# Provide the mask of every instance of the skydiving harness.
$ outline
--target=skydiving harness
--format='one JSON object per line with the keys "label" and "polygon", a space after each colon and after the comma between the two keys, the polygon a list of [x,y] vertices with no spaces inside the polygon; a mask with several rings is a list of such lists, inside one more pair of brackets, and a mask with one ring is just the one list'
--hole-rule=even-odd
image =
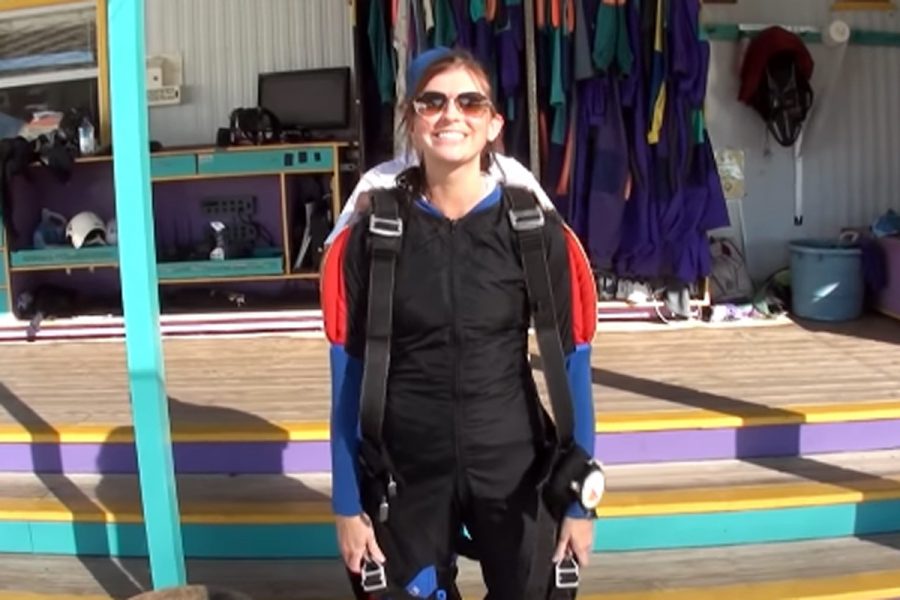
{"label": "skydiving harness", "polygon": [[[525,599],[545,598],[552,592],[537,561],[552,555],[557,541],[557,527],[571,502],[577,500],[583,509],[593,514],[601,499],[606,485],[601,465],[574,441],[574,421],[571,396],[557,321],[551,281],[545,253],[544,234],[545,218],[543,209],[529,190],[512,187],[503,187],[510,223],[517,236],[529,301],[555,424],[555,449],[540,486],[546,508],[540,507],[537,514],[537,536]],[[371,257],[365,354],[360,403],[361,442],[359,459],[366,474],[377,482],[380,495],[378,518],[382,523],[389,519],[391,501],[401,492],[395,471],[386,452],[382,437],[390,356],[396,261],[402,246],[404,223],[400,213],[400,199],[409,191],[402,189],[383,189],[372,193],[372,212],[368,223]],[[556,565],[554,584],[560,590],[574,590],[579,584],[578,565],[572,557],[567,557]],[[363,565],[362,584],[365,592],[377,592],[388,587],[384,570],[378,563],[368,561]]]}

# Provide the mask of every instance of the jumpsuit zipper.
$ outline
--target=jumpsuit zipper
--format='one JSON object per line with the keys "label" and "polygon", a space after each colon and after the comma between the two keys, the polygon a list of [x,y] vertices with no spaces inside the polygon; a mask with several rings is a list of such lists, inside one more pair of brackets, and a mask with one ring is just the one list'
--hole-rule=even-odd
{"label": "jumpsuit zipper", "polygon": [[449,270],[453,357],[453,396],[452,400],[454,413],[454,442],[456,454],[457,481],[460,486],[463,482],[463,448],[461,432],[463,431],[463,425],[462,402],[460,388],[460,336],[458,319],[457,294],[456,254],[457,248],[456,239],[458,226],[458,222],[450,220],[450,266]]}

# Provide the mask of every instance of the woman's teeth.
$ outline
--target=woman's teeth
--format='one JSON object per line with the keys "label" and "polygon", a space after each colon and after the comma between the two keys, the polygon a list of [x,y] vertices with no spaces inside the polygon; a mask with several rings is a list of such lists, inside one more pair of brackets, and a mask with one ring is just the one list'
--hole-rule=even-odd
{"label": "woman's teeth", "polygon": [[447,132],[440,132],[436,134],[437,139],[445,140],[458,141],[464,139],[465,134],[458,132],[449,131]]}

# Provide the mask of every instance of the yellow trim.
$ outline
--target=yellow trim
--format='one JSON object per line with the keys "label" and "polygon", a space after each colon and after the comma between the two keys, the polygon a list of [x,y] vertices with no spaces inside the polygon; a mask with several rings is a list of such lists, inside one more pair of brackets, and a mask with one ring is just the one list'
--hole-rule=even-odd
{"label": "yellow trim", "polygon": [[273,176],[283,173],[287,175],[295,174],[298,175],[326,175],[331,173],[331,170],[324,170],[309,169],[309,170],[290,172],[267,171],[263,172],[258,171],[235,173],[216,173],[200,174],[187,176],[157,177],[152,178],[153,183],[190,181],[199,180],[238,178]]}
{"label": "yellow trim", "polygon": [[[685,514],[704,514],[845,504],[900,499],[900,475],[830,484],[813,482],[759,485],[731,485],[670,490],[651,490],[634,492],[610,490],[597,513],[603,518]],[[186,498],[182,503],[182,522],[187,523],[241,524],[284,523],[330,523],[334,521],[329,501],[207,502],[195,503]],[[141,523],[143,519],[139,503],[124,503],[99,506],[88,500],[61,500],[51,495],[38,498],[0,498],[0,519],[9,521]]]}
{"label": "yellow trim", "polygon": [[96,0],[96,35],[98,70],[99,126],[99,144],[103,146],[110,143],[111,139],[109,70],[108,37],[107,0]]}
{"label": "yellow trim", "polygon": [[[585,600],[717,600],[725,598],[733,598],[743,600],[768,600],[778,598],[790,598],[798,600],[857,600],[880,599],[900,596],[900,570],[890,570],[859,573],[830,577],[758,582],[720,586],[666,589],[653,589],[629,592],[594,594],[579,594],[578,599]],[[602,556],[596,560],[602,561]]]}
{"label": "yellow trim", "polygon": [[814,482],[784,484],[702,487],[660,491],[622,492],[610,491],[605,497],[597,513],[600,517],[622,517],[744,511],[857,503],[900,498],[900,476],[847,481],[837,485]]}
{"label": "yellow trim", "polygon": [[[176,442],[211,442],[316,441],[327,440],[329,435],[329,423],[314,423],[310,422],[267,425],[263,427],[253,425],[231,424],[224,426],[220,424],[198,425],[174,425],[171,439]],[[130,425],[90,424],[63,426],[54,429],[40,428],[26,428],[20,425],[0,425],[0,443],[130,443],[134,441],[133,430]]]}
{"label": "yellow trim", "polygon": [[900,419],[900,401],[871,401],[859,403],[806,405],[792,405],[781,407],[759,407],[747,411],[742,415],[731,414],[724,412],[701,409],[659,412],[597,414],[596,432],[601,433],[621,433],[626,432],[726,428],[769,425],[783,425],[809,423],[830,423],[856,421]]}
{"label": "yellow trim", "polygon": [[[596,433],[619,433],[728,428],[768,425],[816,424],[900,419],[900,401],[883,401],[846,404],[802,405],[760,409],[759,414],[732,415],[706,410],[693,410],[660,412],[597,414]],[[175,425],[172,435],[173,442],[201,442],[328,441],[330,428],[327,421],[285,422],[262,426],[238,424]],[[1,424],[0,429],[0,443],[62,442],[75,443],[134,442],[131,426],[110,424],[64,424],[51,429],[35,430],[19,424]],[[298,273],[284,276],[272,276],[273,279],[316,279],[315,273]],[[222,278],[222,281],[234,281],[240,278]],[[200,280],[187,280],[192,283]]]}
{"label": "yellow trim", "polygon": [[[182,524],[313,524],[333,522],[334,518],[330,502],[277,501],[264,503],[238,503],[234,502],[202,503],[182,502],[181,516]],[[35,499],[20,498],[0,499],[0,521],[58,522],[140,524],[144,521],[140,504],[121,503],[102,506],[89,500],[76,500],[64,502],[52,496]]]}

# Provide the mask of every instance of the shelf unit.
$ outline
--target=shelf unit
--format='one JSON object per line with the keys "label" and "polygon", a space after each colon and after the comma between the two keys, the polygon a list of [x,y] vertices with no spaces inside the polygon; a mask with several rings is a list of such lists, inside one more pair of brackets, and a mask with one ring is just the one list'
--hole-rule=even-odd
{"label": "shelf unit", "polygon": [[[158,199],[168,184],[179,184],[202,195],[198,189],[206,185],[249,178],[277,189],[278,200],[277,215],[281,244],[278,252],[259,257],[213,260],[159,261],[158,268],[160,286],[202,284],[313,281],[320,275],[316,271],[296,272],[292,269],[292,259],[296,254],[290,229],[289,197],[292,191],[292,178],[312,175],[330,177],[331,201],[328,209],[333,223],[342,207],[341,177],[345,154],[351,143],[327,142],[220,148],[180,148],[151,153],[150,166],[156,212],[160,210]],[[118,269],[116,246],[102,246],[37,250],[11,247],[0,232],[0,313],[11,312],[16,279],[31,273],[63,272],[77,278],[80,272],[93,272]],[[74,170],[94,168],[94,177],[106,177],[111,182],[112,158],[107,155],[77,158]],[[44,166],[34,165],[32,177],[50,177]],[[81,210],[73,202],[67,218]],[[28,199],[14,196],[13,203],[26,203]],[[78,190],[68,190],[74,199]],[[199,197],[187,200],[199,203]]]}

